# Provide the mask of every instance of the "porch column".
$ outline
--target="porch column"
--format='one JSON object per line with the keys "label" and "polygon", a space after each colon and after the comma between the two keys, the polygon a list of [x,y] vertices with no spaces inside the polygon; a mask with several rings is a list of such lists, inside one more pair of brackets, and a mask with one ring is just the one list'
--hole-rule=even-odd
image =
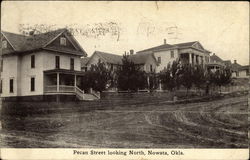
{"label": "porch column", "polygon": [[192,55],[193,54],[189,53],[189,64],[192,64]]}
{"label": "porch column", "polygon": [[75,73],[74,78],[74,89],[76,93],[76,86],[77,81],[76,77],[77,79],[76,75]]}
{"label": "porch column", "polygon": [[59,73],[57,73],[57,92],[59,92],[59,87],[60,77]]}
{"label": "porch column", "polygon": [[195,66],[196,62],[196,56],[197,55],[193,54],[193,63]]}
{"label": "porch column", "polygon": [[195,55],[195,64],[198,64],[198,55]]}

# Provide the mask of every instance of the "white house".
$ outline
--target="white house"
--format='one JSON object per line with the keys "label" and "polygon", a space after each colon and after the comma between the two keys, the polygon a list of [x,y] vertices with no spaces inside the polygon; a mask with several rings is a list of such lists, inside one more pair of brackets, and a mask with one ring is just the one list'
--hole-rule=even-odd
{"label": "white house", "polygon": [[40,34],[34,34],[27,36],[6,32],[2,31],[1,34],[2,47],[1,92],[1,97],[14,97],[33,96],[60,95],[76,95],[79,99],[83,98],[82,90],[77,87],[80,82],[80,77],[84,74],[81,71],[81,56],[87,56],[87,54],[78,43],[74,37],[70,33],[66,28]]}
{"label": "white house", "polygon": [[179,60],[183,63],[198,64],[205,64],[209,63],[210,59],[209,57],[210,51],[206,50],[198,41],[184,43],[174,44],[167,44],[165,39],[164,44],[159,46],[154,47],[140,51],[139,50],[136,54],[140,55],[143,54],[152,54],[155,58],[157,60],[158,64],[156,71],[157,72],[159,72],[165,68],[168,64],[173,62],[174,61]]}
{"label": "white house", "polygon": [[245,66],[240,67],[239,72],[239,76],[237,77],[242,78],[249,78],[250,72],[249,73],[250,67],[249,65],[247,65]]}
{"label": "white house", "polygon": [[[89,59],[85,66],[89,69],[90,69],[91,65],[95,65],[99,62],[104,62],[108,68],[110,68],[111,71],[115,71],[118,67],[122,65],[122,60],[123,56],[118,55],[110,53],[95,51]],[[127,53],[129,60],[131,60],[135,65],[139,66],[141,70],[146,72],[147,73],[153,72],[155,71],[158,64],[154,56],[150,55],[141,55],[133,54],[133,50],[130,50],[130,53]],[[82,59],[82,61],[85,61],[85,59]]]}

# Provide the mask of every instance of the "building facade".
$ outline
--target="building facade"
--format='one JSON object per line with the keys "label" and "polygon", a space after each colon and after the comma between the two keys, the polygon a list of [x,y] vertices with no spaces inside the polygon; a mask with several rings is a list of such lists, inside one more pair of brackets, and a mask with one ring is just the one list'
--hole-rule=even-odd
{"label": "building facade", "polygon": [[250,66],[248,65],[240,67],[238,71],[239,73],[238,79],[239,78],[249,78],[250,74]]}
{"label": "building facade", "polygon": [[197,41],[193,42],[182,43],[176,44],[167,44],[165,39],[164,44],[159,46],[154,47],[140,51],[139,50],[136,54],[140,55],[145,54],[152,54],[155,58],[157,60],[158,64],[156,71],[157,72],[159,72],[163,70],[168,64],[173,62],[174,61],[180,60],[181,63],[198,64],[208,64],[210,60],[210,51],[204,49],[202,45]]}
{"label": "building facade", "polygon": [[60,29],[58,30],[45,33],[26,36],[7,32],[2,32],[2,54],[1,93],[1,97],[37,96],[52,95],[76,95],[79,99],[83,99],[83,94],[82,90],[78,88],[83,72],[81,72],[81,57],[87,56],[87,54],[81,47],[67,29]]}

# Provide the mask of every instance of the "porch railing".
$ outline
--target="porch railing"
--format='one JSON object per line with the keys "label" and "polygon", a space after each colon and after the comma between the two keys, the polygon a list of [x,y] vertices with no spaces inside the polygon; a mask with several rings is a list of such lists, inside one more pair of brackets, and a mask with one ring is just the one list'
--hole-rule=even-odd
{"label": "porch railing", "polygon": [[59,92],[75,92],[75,87],[73,86],[59,85]]}
{"label": "porch railing", "polygon": [[57,86],[55,85],[48,85],[50,86],[45,86],[44,91],[47,92],[57,92]]}
{"label": "porch railing", "polygon": [[76,91],[75,89],[76,96],[80,99],[84,99],[84,90],[83,92],[80,88],[76,87],[75,86]]}
{"label": "porch railing", "polygon": [[45,86],[44,91],[47,92],[73,92],[71,93],[75,92],[75,87],[73,86],[59,85],[59,91],[57,91],[57,85],[47,85],[49,86]]}
{"label": "porch railing", "polygon": [[71,93],[75,94],[78,98],[78,99],[83,100],[87,100],[100,99],[100,92],[97,92],[92,90],[91,93],[87,93],[87,94],[82,90],[76,86],[72,86],[60,85],[59,86],[55,85],[48,85],[50,86],[45,86],[44,88],[44,92],[50,94],[55,94],[62,93],[60,94],[67,93]]}
{"label": "porch railing", "polygon": [[99,99],[100,99],[100,92],[94,91],[92,89],[92,95],[93,95]]}

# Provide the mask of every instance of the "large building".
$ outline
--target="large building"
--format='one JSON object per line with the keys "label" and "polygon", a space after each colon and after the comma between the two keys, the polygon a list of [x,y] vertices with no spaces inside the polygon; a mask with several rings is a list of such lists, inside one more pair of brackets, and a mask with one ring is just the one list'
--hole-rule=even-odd
{"label": "large building", "polygon": [[28,36],[21,35],[2,31],[1,33],[2,41],[2,57],[1,90],[1,97],[12,97],[33,96],[58,95],[76,95],[79,99],[83,99],[83,91],[77,87],[83,74],[81,71],[81,56],[87,56],[87,54],[67,29],[60,29],[58,30],[40,34],[32,34]]}
{"label": "large building", "polygon": [[165,39],[164,44],[137,52],[138,55],[148,54],[152,54],[155,58],[157,60],[158,64],[156,71],[156,72],[160,72],[162,70],[170,63],[174,61],[179,60],[183,63],[196,64],[205,64],[209,63],[210,55],[209,57],[210,51],[206,50],[198,41],[184,43],[174,44],[167,44]]}

